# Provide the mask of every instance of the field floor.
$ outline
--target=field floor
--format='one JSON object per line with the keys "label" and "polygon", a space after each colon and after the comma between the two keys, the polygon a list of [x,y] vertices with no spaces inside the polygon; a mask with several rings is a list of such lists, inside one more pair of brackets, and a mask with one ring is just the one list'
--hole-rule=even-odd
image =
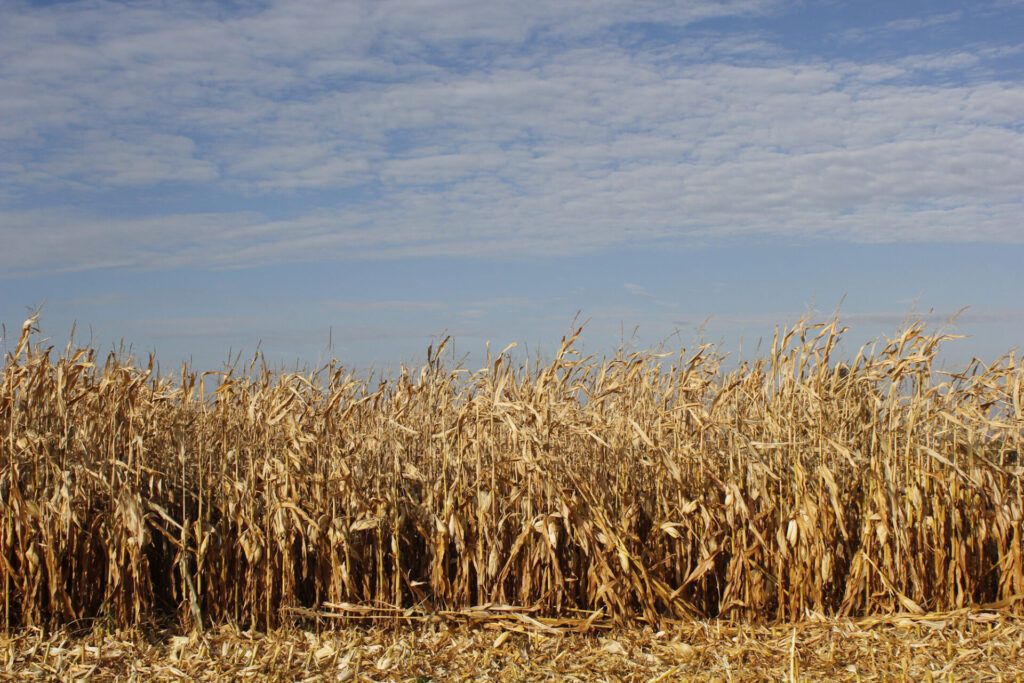
{"label": "field floor", "polygon": [[151,680],[464,681],[503,681],[848,680],[955,680],[1020,681],[1024,672],[1024,619],[998,610],[962,610],[950,613],[850,619],[813,619],[790,625],[755,627],[706,621],[675,624],[658,633],[643,624],[634,629],[603,628],[595,621],[587,634],[563,623],[517,615],[480,620],[462,617],[433,623],[359,625],[321,632],[293,629],[263,634],[225,627],[190,636],[160,630],[117,632],[96,628],[85,634],[22,632],[0,636],[0,680]]}

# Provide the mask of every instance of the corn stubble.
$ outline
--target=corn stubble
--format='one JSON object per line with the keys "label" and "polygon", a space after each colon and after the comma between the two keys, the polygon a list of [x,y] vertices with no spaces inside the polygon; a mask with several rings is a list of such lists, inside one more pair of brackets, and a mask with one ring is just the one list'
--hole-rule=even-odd
{"label": "corn stubble", "polygon": [[34,317],[5,361],[0,390],[0,578],[4,627],[59,626],[99,617],[125,627],[170,614],[192,628],[222,622],[269,629],[303,614],[389,619],[516,604],[544,616],[571,615],[614,621],[716,618],[753,622],[794,621],[812,614],[846,616],[950,610],[983,603],[1021,613],[1024,590],[1021,453],[1024,448],[1024,363],[1010,354],[988,367],[976,362],[959,375],[933,369],[943,337],[911,322],[897,337],[861,351],[847,366],[830,358],[843,331],[836,320],[779,331],[767,356],[727,372],[717,348],[707,345],[673,354],[620,352],[612,359],[581,358],[574,348],[580,330],[566,336],[552,361],[517,364],[504,351],[475,373],[442,363],[442,348],[429,351],[426,365],[384,381],[353,375],[336,363],[309,373],[272,372],[256,359],[247,369],[156,377],[152,356],[146,366],[114,353],[100,361],[94,348],[54,350],[36,341]]}

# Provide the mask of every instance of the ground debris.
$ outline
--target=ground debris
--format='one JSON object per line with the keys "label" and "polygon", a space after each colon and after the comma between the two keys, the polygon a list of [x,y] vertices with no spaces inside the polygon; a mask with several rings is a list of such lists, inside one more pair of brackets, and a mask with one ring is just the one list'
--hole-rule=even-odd
{"label": "ground debris", "polygon": [[964,609],[953,612],[846,619],[812,618],[798,623],[764,626],[714,621],[675,622],[656,632],[649,626],[592,630],[584,634],[573,628],[522,629],[507,620],[449,620],[443,623],[376,623],[316,632],[292,629],[258,633],[227,626],[189,635],[169,630],[92,631],[76,634],[28,629],[0,637],[0,680],[172,681],[281,680],[324,681],[530,681],[825,680],[869,681],[876,680],[1020,680],[1024,675],[1024,619],[1007,612]]}

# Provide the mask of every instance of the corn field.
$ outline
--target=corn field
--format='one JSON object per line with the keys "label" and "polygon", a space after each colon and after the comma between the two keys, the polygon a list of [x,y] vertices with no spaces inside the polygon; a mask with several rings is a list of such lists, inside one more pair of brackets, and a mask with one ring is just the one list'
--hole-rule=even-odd
{"label": "corn field", "polygon": [[976,361],[959,373],[939,372],[935,358],[947,336],[927,332],[919,321],[842,363],[832,356],[845,330],[835,321],[781,328],[763,357],[728,371],[716,346],[700,346],[671,354],[622,350],[612,358],[583,357],[576,349],[578,328],[564,338],[553,360],[516,363],[506,349],[476,372],[442,361],[444,344],[429,350],[425,365],[378,379],[353,374],[336,362],[307,372],[273,372],[258,360],[236,369],[157,376],[153,363],[70,345],[57,352],[41,340],[33,317],[5,359],[0,387],[0,606],[4,628],[55,627],[98,618],[126,627],[165,617],[197,629],[225,623],[270,629],[300,614],[328,610],[368,618],[507,605],[530,607],[537,614],[630,621],[709,618],[762,623],[801,620],[812,614],[847,616],[950,610],[984,603],[1024,612],[1024,462],[1024,363],[1011,354],[988,366]]}

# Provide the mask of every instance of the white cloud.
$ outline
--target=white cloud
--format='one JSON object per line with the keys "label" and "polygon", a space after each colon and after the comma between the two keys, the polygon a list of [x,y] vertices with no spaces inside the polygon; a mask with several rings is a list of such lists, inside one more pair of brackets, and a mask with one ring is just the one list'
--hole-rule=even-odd
{"label": "white cloud", "polygon": [[404,312],[425,311],[436,311],[444,308],[445,304],[438,301],[375,300],[331,300],[318,303],[318,308],[325,311],[354,312],[400,311]]}
{"label": "white cloud", "polygon": [[875,27],[867,28],[855,27],[835,34],[836,38],[846,41],[861,41],[871,37],[875,37],[920,30],[921,29],[954,22],[961,18],[963,12],[955,11],[947,13],[924,16],[910,17],[902,19],[891,20]]}
{"label": "white cloud", "polygon": [[189,137],[156,133],[138,134],[133,141],[114,138],[107,133],[90,131],[82,135],[75,149],[54,151],[51,161],[40,170],[58,177],[73,178],[92,185],[138,185],[163,182],[205,182],[218,178],[216,166],[211,162],[196,157],[196,145]]}
{"label": "white cloud", "polygon": [[910,69],[939,71],[948,71],[964,69],[978,65],[981,57],[972,53],[960,51],[961,52],[918,55],[913,55],[896,60],[896,64]]}
{"label": "white cloud", "polygon": [[[801,60],[785,54],[762,35],[698,36],[678,47],[624,48],[605,35],[619,21],[645,21],[680,25],[705,17],[768,12],[771,2],[529,4],[438,2],[288,2],[235,14],[194,4],[118,6],[102,2],[7,12],[0,29],[0,230],[5,243],[0,264],[5,273],[108,267],[230,266],[329,258],[577,252],[648,240],[707,243],[744,236],[840,239],[859,242],[920,241],[1024,241],[1020,221],[1024,172],[1024,84],[972,78],[959,84],[914,83],[913,74],[925,70],[954,74],[990,59],[982,48],[909,55],[890,62]],[[76,202],[96,190],[117,194],[139,218],[111,218]],[[173,187],[201,188],[235,207],[220,213],[193,210]],[[263,205],[313,192],[308,208],[250,211],[247,201],[257,196]],[[904,31],[957,20],[953,14],[893,23],[885,31]],[[30,208],[36,195],[67,198],[59,208]],[[731,57],[752,50],[761,57],[758,67]]]}
{"label": "white cloud", "polygon": [[883,24],[882,30],[893,31],[908,31],[955,21],[961,17],[961,11],[956,11],[952,12],[926,17],[915,17],[890,21]]}
{"label": "white cloud", "polygon": [[624,286],[625,291],[633,295],[643,297],[652,298],[653,296],[647,289],[640,285],[633,283],[625,283]]}
{"label": "white cloud", "polygon": [[840,314],[841,322],[854,326],[870,325],[890,327],[894,330],[909,321],[919,320],[929,326],[938,326],[943,327],[952,322],[953,327],[985,325],[993,325],[1024,322],[1024,309],[982,310],[967,309],[959,312],[949,310],[945,311],[911,312],[873,312]]}

